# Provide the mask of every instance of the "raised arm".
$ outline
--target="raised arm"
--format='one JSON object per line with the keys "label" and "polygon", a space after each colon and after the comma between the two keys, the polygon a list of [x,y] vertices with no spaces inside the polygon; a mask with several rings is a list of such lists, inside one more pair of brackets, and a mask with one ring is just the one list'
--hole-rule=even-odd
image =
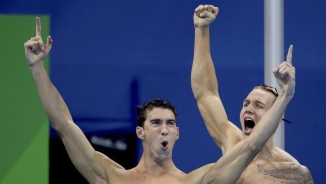
{"label": "raised arm", "polygon": [[282,89],[279,96],[276,100],[272,107],[268,111],[260,120],[255,127],[255,128],[249,137],[240,142],[220,158],[214,166],[210,170],[207,174],[204,179],[204,183],[208,183],[210,181],[215,181],[211,183],[235,183],[239,178],[244,170],[257,154],[261,151],[265,144],[274,133],[276,130],[284,112],[291,99],[293,98],[295,90],[295,70],[292,64],[292,46],[290,46],[288,54],[287,61],[280,64],[278,68],[274,69],[274,74],[278,83]]}
{"label": "raised arm", "polygon": [[211,57],[210,48],[210,41],[209,26],[215,19],[219,10],[218,8],[210,5],[200,5],[195,10],[194,15],[195,37],[194,55],[191,76],[191,82],[192,90],[202,117],[203,117],[206,126],[211,136],[215,142],[222,150],[224,152],[233,147],[236,143],[240,141],[241,136],[241,132],[235,125],[228,121],[228,118],[218,92],[218,84],[213,62]]}
{"label": "raised arm", "polygon": [[24,44],[26,57],[36,83],[40,98],[45,111],[52,124],[52,127],[58,132],[73,163],[82,175],[91,183],[97,183],[99,182],[104,183],[108,180],[102,163],[112,162],[110,166],[113,168],[122,168],[120,166],[101,154],[95,151],[82,132],[73,121],[70,113],[63,99],[53,84],[52,84],[44,67],[44,59],[50,51],[52,46],[52,38],[48,36],[46,45],[43,44],[41,36],[41,25],[40,20],[37,16],[36,21],[36,36],[33,37]]}

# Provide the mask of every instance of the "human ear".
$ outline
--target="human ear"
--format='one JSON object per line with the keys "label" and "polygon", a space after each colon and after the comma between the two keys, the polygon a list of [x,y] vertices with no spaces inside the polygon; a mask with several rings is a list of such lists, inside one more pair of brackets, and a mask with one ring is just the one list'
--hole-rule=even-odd
{"label": "human ear", "polygon": [[145,138],[144,129],[143,127],[137,126],[136,129],[136,133],[138,138],[143,140]]}

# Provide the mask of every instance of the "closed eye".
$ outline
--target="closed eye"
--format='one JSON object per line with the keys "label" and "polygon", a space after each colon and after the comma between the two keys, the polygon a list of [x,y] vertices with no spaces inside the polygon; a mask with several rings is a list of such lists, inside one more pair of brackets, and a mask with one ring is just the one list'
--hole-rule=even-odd
{"label": "closed eye", "polygon": [[257,108],[264,108],[264,105],[260,103],[258,103],[256,104]]}
{"label": "closed eye", "polygon": [[247,107],[250,103],[250,102],[247,98],[245,101],[244,99],[243,106],[243,107]]}

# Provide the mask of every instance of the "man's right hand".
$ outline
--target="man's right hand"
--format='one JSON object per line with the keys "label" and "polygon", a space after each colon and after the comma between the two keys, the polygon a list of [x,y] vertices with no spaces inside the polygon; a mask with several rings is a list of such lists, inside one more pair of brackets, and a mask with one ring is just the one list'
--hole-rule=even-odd
{"label": "man's right hand", "polygon": [[25,43],[24,42],[25,54],[27,59],[30,66],[32,66],[44,60],[44,59],[47,55],[51,49],[53,40],[52,39],[49,35],[47,38],[47,43],[48,44],[44,45],[41,37],[41,23],[39,17],[36,17],[36,35],[37,36],[33,37]]}
{"label": "man's right hand", "polygon": [[218,7],[215,7],[211,5],[200,5],[195,9],[194,16],[194,23],[195,27],[207,27],[215,20],[219,10]]}

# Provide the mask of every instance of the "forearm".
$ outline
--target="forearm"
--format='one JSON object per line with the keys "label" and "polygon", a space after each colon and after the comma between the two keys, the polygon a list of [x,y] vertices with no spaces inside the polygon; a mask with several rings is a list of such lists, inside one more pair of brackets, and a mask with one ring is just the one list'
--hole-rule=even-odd
{"label": "forearm", "polygon": [[192,70],[191,75],[191,83],[193,92],[196,99],[200,98],[203,95],[210,93],[217,96],[218,94],[217,87],[217,81],[213,62],[211,57],[210,46],[210,40],[209,27],[195,27],[195,39],[194,54]]}
{"label": "forearm", "polygon": [[34,78],[43,107],[48,117],[54,126],[55,130],[60,130],[68,121],[72,121],[72,118],[68,109],[64,101],[59,93],[55,87],[51,82],[47,73],[44,67],[43,61],[38,63],[30,67],[31,70]]}
{"label": "forearm", "polygon": [[260,120],[255,127],[253,131],[249,137],[251,140],[250,141],[254,147],[262,148],[268,140],[275,132],[278,126],[286,108],[290,101],[293,97],[293,95],[286,95],[284,91],[282,90],[279,96],[276,100],[272,107],[268,111]]}

